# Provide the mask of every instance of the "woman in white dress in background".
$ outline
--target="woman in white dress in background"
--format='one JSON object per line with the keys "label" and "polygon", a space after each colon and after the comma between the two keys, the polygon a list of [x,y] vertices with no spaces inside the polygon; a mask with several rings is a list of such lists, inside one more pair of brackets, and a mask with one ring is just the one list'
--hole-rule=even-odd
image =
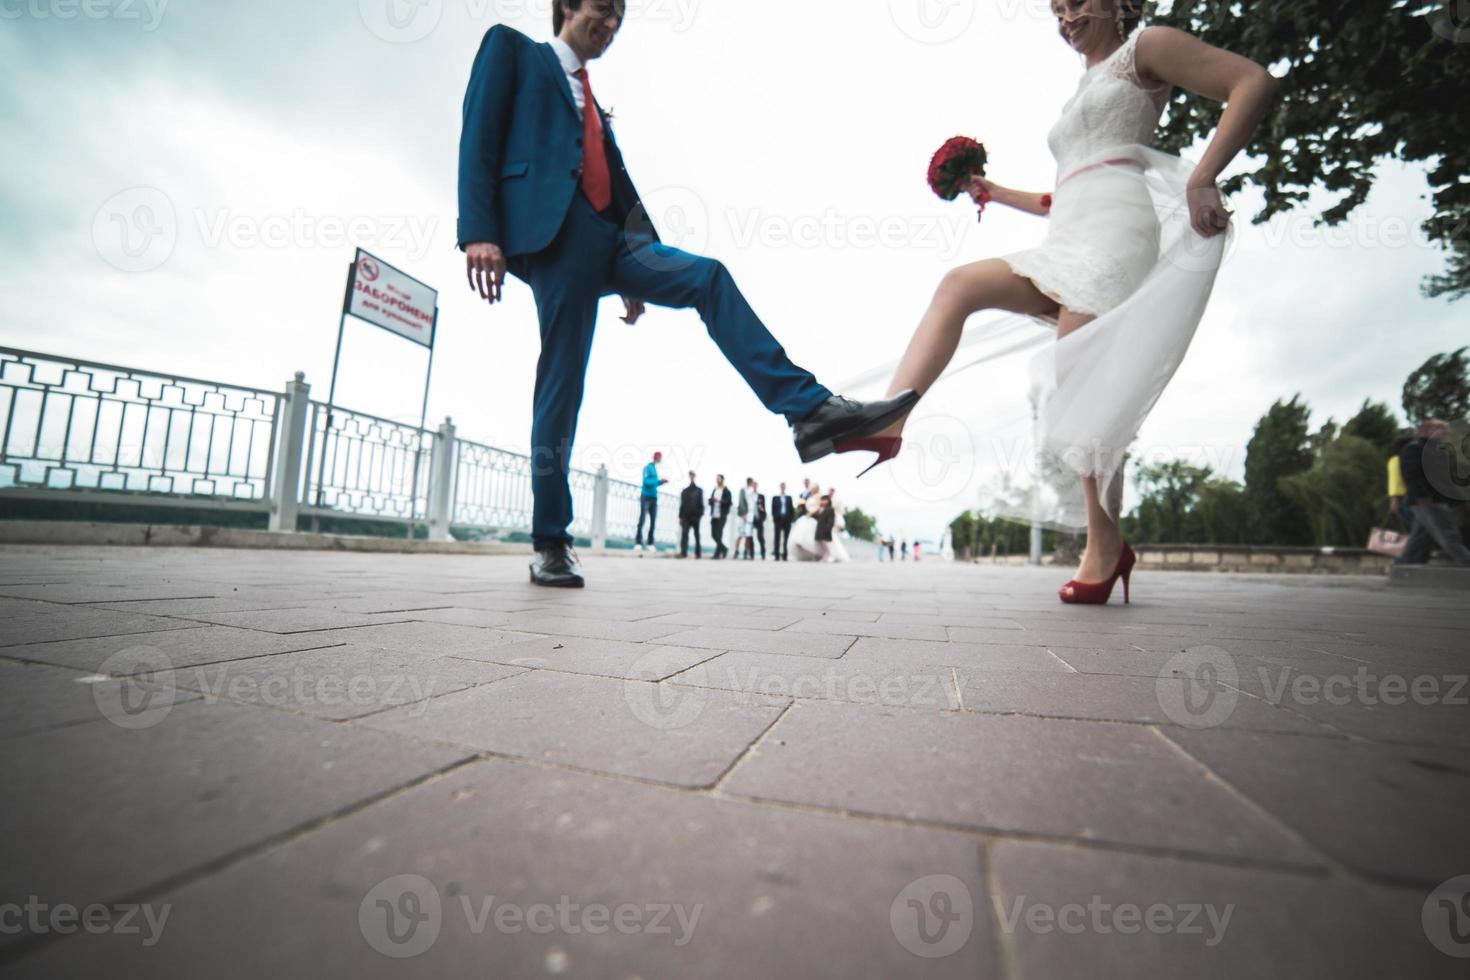
{"label": "woman in white dress in background", "polygon": [[[1034,385],[1042,405],[1040,447],[1057,472],[1076,474],[1050,517],[1053,525],[1087,528],[1086,548],[1076,575],[1059,593],[1062,602],[1105,603],[1119,577],[1127,584],[1135,556],[1119,531],[1125,452],[1180,363],[1204,311],[1224,250],[1229,216],[1215,182],[1246,144],[1272,104],[1276,81],[1258,64],[1169,27],[1139,28],[1141,0],[1052,0],[1060,36],[1084,58],[1087,70],[1047,139],[1059,168],[1051,193],[1017,191],[976,176],[968,189],[977,201],[989,200],[1050,219],[1041,248],[959,267],[946,274],[891,380],[890,393],[910,388],[926,394],[952,363],[969,316],[983,310],[1010,311],[1053,337],[1033,364]],[[1150,148],[1173,87],[1227,104],[1212,140],[1197,165]],[[880,463],[898,453],[902,421],[860,447],[878,451]]]}
{"label": "woman in white dress in background", "polygon": [[[823,560],[820,544],[816,541],[817,531],[816,516],[823,493],[819,485],[813,482],[810,486],[811,494],[799,503],[797,516],[790,533],[789,544],[797,562],[818,562]],[[829,548],[830,559],[834,562],[849,562],[851,558],[842,540],[845,522],[834,491],[827,494],[835,513],[834,535]]]}

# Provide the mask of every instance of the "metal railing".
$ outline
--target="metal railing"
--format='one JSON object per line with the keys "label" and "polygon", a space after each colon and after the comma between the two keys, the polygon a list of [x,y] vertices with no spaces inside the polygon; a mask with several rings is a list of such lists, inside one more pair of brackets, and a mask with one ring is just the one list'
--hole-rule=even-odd
{"label": "metal railing", "polygon": [[265,504],[272,484],[280,394],[248,388],[0,347],[0,489],[15,495],[31,491],[84,493],[147,494],[161,501],[186,499],[191,504]]}
{"label": "metal railing", "polygon": [[[302,373],[278,393],[0,347],[0,498],[69,499],[246,510],[266,513],[271,530],[296,532],[302,518],[344,517],[411,526],[426,523],[432,539],[449,540],[454,530],[496,535],[532,530],[531,460],[527,456],[457,438],[450,420],[434,431],[314,401]],[[640,510],[638,485],[612,480],[603,466],[596,473],[574,469],[570,475],[575,517],[571,533],[598,546],[634,538]],[[657,541],[667,545],[678,543],[678,495],[660,493]]]}

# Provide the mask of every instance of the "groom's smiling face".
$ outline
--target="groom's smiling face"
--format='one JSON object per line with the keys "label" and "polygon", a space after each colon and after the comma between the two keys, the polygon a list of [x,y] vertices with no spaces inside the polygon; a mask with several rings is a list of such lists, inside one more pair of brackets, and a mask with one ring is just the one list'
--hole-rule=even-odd
{"label": "groom's smiling face", "polygon": [[585,63],[602,56],[610,45],[621,26],[625,11],[625,0],[583,0],[575,10],[569,9],[563,0],[557,0],[563,3],[565,20],[559,35]]}

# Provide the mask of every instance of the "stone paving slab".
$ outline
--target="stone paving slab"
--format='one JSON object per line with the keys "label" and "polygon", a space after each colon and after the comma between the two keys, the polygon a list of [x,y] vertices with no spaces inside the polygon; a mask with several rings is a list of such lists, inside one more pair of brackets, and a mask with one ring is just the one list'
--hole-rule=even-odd
{"label": "stone paving slab", "polygon": [[409,744],[380,733],[352,730],[289,714],[229,704],[207,705],[197,700],[176,705],[147,727],[127,729],[103,719],[4,741],[0,759],[0,780],[9,799],[26,805],[0,807],[0,867],[5,867],[3,902],[20,902],[33,894],[50,903],[112,902],[245,848],[421,778],[466,757],[466,752],[438,746]]}
{"label": "stone paving slab", "polygon": [[1358,743],[1334,739],[1305,739],[1215,729],[1207,731],[1169,731],[1166,735],[1209,768],[1342,864],[1366,875],[1433,886],[1470,868],[1470,837],[1463,832],[1470,807],[1470,758],[1462,751]]}
{"label": "stone paving slab", "polygon": [[[652,787],[492,760],[461,769],[159,899],[173,907],[164,940],[150,949],[114,936],[83,936],[42,951],[22,964],[33,978],[103,975],[120,979],[192,976],[206,963],[214,980],[257,980],[262,976],[386,978],[585,976],[628,977],[731,977],[972,978],[996,976],[998,954],[986,914],[985,885],[978,842],[961,835],[880,825],[713,800]],[[922,951],[912,910],[898,900],[905,890],[935,874],[954,881],[972,902],[951,935],[964,938],[948,956],[923,958],[909,951],[898,939],[891,921]],[[416,898],[420,922],[396,917]]]}
{"label": "stone paving slab", "polygon": [[[1207,696],[1188,687],[1191,682],[1175,677],[1092,676],[1079,674],[1036,671],[1004,671],[955,668],[966,711],[1161,725],[1188,725],[1195,719],[1184,709],[1169,713],[1177,704],[1182,709],[1187,699]],[[1218,723],[1222,726],[1251,730],[1329,735],[1335,732],[1298,714],[1253,697],[1238,697],[1229,716]],[[1212,688],[1217,697],[1229,696],[1229,689],[1216,683]]]}
{"label": "stone paving slab", "polygon": [[911,711],[878,707],[810,703],[794,707],[725,785],[735,795],[813,805],[984,830],[1073,838],[1289,864],[1316,865],[1316,860],[1289,833],[1220,785],[1153,731],[1117,724]]}
{"label": "stone paving slab", "polygon": [[527,640],[497,648],[495,655],[499,662],[516,666],[548,669],[560,672],[595,675],[622,680],[661,681],[719,654],[710,650],[574,636],[552,636]]}
{"label": "stone paving slab", "polygon": [[137,634],[189,628],[200,624],[160,617],[102,610],[79,609],[62,618],[50,610],[11,617],[0,623],[0,649],[38,643],[48,643],[69,640]]}
{"label": "stone paving slab", "polygon": [[[1470,612],[1457,594],[1393,591],[1373,581],[1141,572],[1132,606],[1061,607],[1054,598],[1063,570],[915,563],[831,566],[586,558],[589,589],[557,593],[527,585],[523,557],[0,546],[0,625],[56,639],[0,646],[0,900],[173,902],[165,940],[144,948],[136,935],[34,934],[0,941],[0,976],[642,976],[959,976],[1015,980],[1075,976],[1454,976],[1470,946],[1470,854],[1465,847],[1467,709],[1452,687],[1463,674]],[[469,930],[460,898],[496,896],[513,904],[702,902],[705,911],[691,943],[675,947],[666,932]],[[1201,951],[1197,934],[1005,928],[1006,900],[1058,911],[1095,895],[1141,906],[1204,903],[1235,907],[1225,940]],[[389,909],[401,936],[414,932],[415,898],[376,885],[396,874],[422,875],[451,914],[431,950],[404,960],[386,932]],[[1329,702],[1292,682],[1336,683],[1364,670],[1369,680]],[[1398,680],[1422,695],[1390,704]]]}
{"label": "stone paving slab", "polygon": [[1381,980],[1388,977],[1443,978],[1463,976],[1461,966],[1426,942],[1420,919],[1424,896],[1416,891],[1373,887],[1340,878],[1289,875],[1139,855],[1110,855],[1096,850],[1004,841],[995,846],[992,857],[1001,934],[1014,953],[1019,976],[1061,980],[1135,980],[1146,977],[1186,977],[1216,980],[1248,978],[1334,977],[1344,980]]}
{"label": "stone paving slab", "polygon": [[852,646],[856,638],[851,635],[817,634],[722,627],[702,627],[660,638],[660,642],[672,645],[814,657],[837,658]]}
{"label": "stone paving slab", "polygon": [[536,671],[436,699],[422,705],[364,718],[362,724],[387,731],[488,752],[691,787],[711,786],[781,714],[788,701],[777,698],[753,699],[719,691],[668,688],[648,682]]}
{"label": "stone paving slab", "polygon": [[177,688],[201,693],[211,702],[233,700],[307,714],[328,720],[346,720],[405,705],[419,705],[435,697],[513,676],[525,669],[478,661],[375,648],[352,642],[342,646],[174,670],[169,682]]}
{"label": "stone paving slab", "polygon": [[675,684],[812,700],[827,700],[947,710],[957,710],[961,704],[952,668],[939,665],[860,661],[850,658],[833,661],[817,658],[731,651],[672,676],[670,682]]}
{"label": "stone paving slab", "polygon": [[221,626],[197,626],[192,628],[51,642],[0,648],[0,657],[92,670],[105,669],[112,673],[128,674],[147,669],[148,664],[126,659],[119,661],[126,654],[141,651],[161,653],[173,667],[191,666],[287,652],[341,645],[344,641],[329,633],[312,633],[287,636]]}
{"label": "stone paving slab", "polygon": [[94,721],[104,717],[103,707],[120,704],[125,695],[148,696],[150,704],[177,704],[196,699],[195,695],[153,685],[140,685],[135,681],[125,681],[91,673],[33,664],[28,665],[4,661],[0,666],[0,739]]}
{"label": "stone paving slab", "polygon": [[848,659],[865,661],[906,662],[921,662],[988,670],[1030,670],[1054,672],[1072,672],[1072,668],[1057,655],[1040,646],[934,642],[863,637],[858,639],[846,655]]}

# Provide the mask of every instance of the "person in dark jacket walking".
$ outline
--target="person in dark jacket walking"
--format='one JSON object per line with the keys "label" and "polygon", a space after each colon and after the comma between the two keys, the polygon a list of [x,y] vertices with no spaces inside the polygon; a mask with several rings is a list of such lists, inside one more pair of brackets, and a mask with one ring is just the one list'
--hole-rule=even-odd
{"label": "person in dark jacket walking", "polygon": [[1406,490],[1405,503],[1414,515],[1413,528],[1403,554],[1395,563],[1410,565],[1427,563],[1433,546],[1437,544],[1451,561],[1460,566],[1470,565],[1470,550],[1466,547],[1449,506],[1454,499],[1447,495],[1426,472],[1429,468],[1448,475],[1453,472],[1454,462],[1443,457],[1449,453],[1442,441],[1449,432],[1448,424],[1440,420],[1429,420],[1420,425],[1417,438],[1400,451],[1400,466]]}
{"label": "person in dark jacket walking", "polygon": [[679,517],[681,530],[679,558],[687,558],[690,532],[694,535],[696,560],[702,558],[702,550],[700,524],[705,512],[705,503],[703,491],[696,483],[696,472],[690,471],[688,475],[690,482],[681,495]]}

